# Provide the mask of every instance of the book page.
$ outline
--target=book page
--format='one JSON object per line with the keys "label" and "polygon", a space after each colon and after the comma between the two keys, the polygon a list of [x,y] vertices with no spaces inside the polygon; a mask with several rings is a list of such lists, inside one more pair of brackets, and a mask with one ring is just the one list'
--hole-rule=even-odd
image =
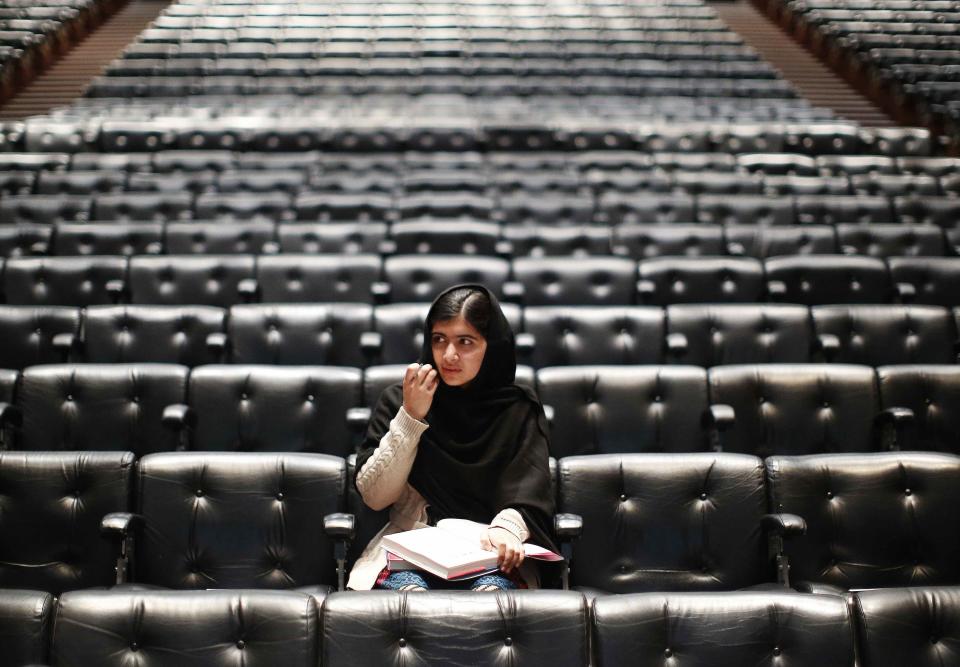
{"label": "book page", "polygon": [[[487,526],[470,520],[452,518],[440,520],[436,527],[456,535],[466,540],[475,540],[475,544],[480,548],[481,539]],[[563,560],[562,556],[540,546],[530,543],[524,543],[524,549],[525,555],[532,558],[551,562]]]}

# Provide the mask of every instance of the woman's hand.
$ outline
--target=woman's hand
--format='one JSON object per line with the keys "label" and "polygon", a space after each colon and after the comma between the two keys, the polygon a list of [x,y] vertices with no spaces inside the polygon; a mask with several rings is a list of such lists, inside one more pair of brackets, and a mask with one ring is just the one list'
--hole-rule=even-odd
{"label": "woman's hand", "polygon": [[422,421],[425,417],[431,406],[434,394],[439,382],[437,371],[428,364],[421,365],[417,363],[412,363],[406,368],[403,384],[403,408],[413,418]]}
{"label": "woman's hand", "polygon": [[505,528],[497,527],[488,527],[485,536],[481,538],[481,545],[483,549],[498,552],[498,567],[502,572],[507,573],[520,566],[525,556],[523,544],[520,539]]}

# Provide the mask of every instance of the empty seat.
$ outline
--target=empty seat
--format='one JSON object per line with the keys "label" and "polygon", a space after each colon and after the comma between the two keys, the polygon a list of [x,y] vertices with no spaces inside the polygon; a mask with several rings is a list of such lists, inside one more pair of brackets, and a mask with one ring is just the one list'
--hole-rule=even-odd
{"label": "empty seat", "polygon": [[29,367],[23,371],[16,397],[16,407],[22,414],[22,427],[18,448],[37,451],[84,450],[131,451],[138,455],[151,452],[173,450],[177,441],[161,426],[160,419],[166,405],[184,402],[188,370],[185,366],[166,364],[59,364]]}
{"label": "empty seat", "polygon": [[960,305],[960,258],[950,257],[895,257],[888,260],[892,279],[902,299],[911,303],[937,305],[950,307]]}
{"label": "empty seat", "polygon": [[787,539],[785,546],[794,581],[803,588],[832,591],[867,588],[957,583],[960,578],[956,556],[960,545],[960,457],[930,452],[881,453],[793,457],[777,456],[766,460],[771,503],[777,511],[799,515],[806,521],[807,533]]}
{"label": "empty seat", "polygon": [[734,224],[779,225],[789,225],[795,222],[793,199],[787,196],[763,195],[738,195],[734,197],[727,195],[699,195],[697,202],[697,219],[700,223],[729,225]]}
{"label": "empty seat", "polygon": [[706,372],[703,368],[680,366],[611,366],[590,365],[544,368],[537,371],[537,386],[541,401],[554,409],[550,445],[551,455],[558,458],[572,455],[649,452],[685,452],[708,451],[711,447]]}
{"label": "empty seat", "polygon": [[3,292],[9,304],[79,306],[114,303],[121,293],[126,275],[127,261],[123,256],[75,256],[71,257],[37,257],[11,258],[6,261],[3,277]]}
{"label": "empty seat", "polygon": [[834,362],[872,365],[929,363],[936,364],[950,364],[956,361],[957,333],[952,315],[947,309],[933,306],[865,305],[841,306],[816,306],[811,309],[815,332],[820,340],[829,339],[829,344],[820,345],[827,359]]}
{"label": "empty seat", "polygon": [[819,195],[796,195],[796,220],[801,224],[825,224],[834,225],[842,223],[890,223],[895,221],[889,200],[882,196],[841,196]]}
{"label": "empty seat", "polygon": [[802,363],[810,361],[814,338],[808,308],[797,305],[724,304],[694,305],[670,305],[666,310],[666,343],[668,357],[681,363],[707,367],[730,364],[763,363]]}
{"label": "empty seat", "polygon": [[807,256],[785,256],[768,258],[764,262],[768,290],[772,298],[780,301],[810,305],[854,303],[889,303],[894,296],[889,274],[883,260],[869,257],[832,255],[811,255]]}
{"label": "empty seat", "polygon": [[[579,225],[591,223],[594,216],[594,207],[592,197],[581,195],[565,195],[552,193],[547,197],[535,192],[521,194],[505,195],[500,198],[500,211],[503,217],[503,221],[509,225]],[[473,214],[481,216],[482,212],[477,212]]]}
{"label": "empty seat", "polygon": [[288,254],[272,256],[259,256],[257,263],[257,278],[256,283],[260,297],[265,302],[370,302],[381,275],[381,259],[375,255],[303,255]]}
{"label": "empty seat", "polygon": [[50,254],[67,256],[76,255],[114,255],[159,254],[163,248],[163,223],[141,222],[120,224],[112,223],[61,223],[56,225]]}
{"label": "empty seat", "polygon": [[12,665],[44,664],[47,660],[53,616],[57,599],[49,593],[35,590],[15,590],[9,589],[0,592],[0,636],[4,637],[4,659]]}
{"label": "empty seat", "polygon": [[677,303],[721,302],[754,302],[762,300],[764,293],[763,266],[757,259],[742,257],[657,257],[639,261],[639,287],[641,299],[644,303],[662,305]]}
{"label": "empty seat", "polygon": [[877,195],[884,195],[888,197],[898,197],[911,195],[934,196],[940,194],[937,177],[930,175],[923,175],[888,173],[871,173],[852,176],[850,180],[854,194]]}
{"label": "empty seat", "polygon": [[625,224],[614,227],[612,231],[612,244],[614,253],[638,260],[658,256],[713,256],[725,254],[725,250],[722,226],[707,224]]}
{"label": "empty seat", "polygon": [[838,252],[835,228],[828,225],[787,225],[774,227],[761,225],[730,225],[725,227],[725,236],[728,252],[733,255],[742,255],[763,259],[783,255],[833,254]]}
{"label": "empty seat", "polygon": [[513,260],[514,279],[522,286],[522,298],[525,305],[632,305],[636,299],[636,265],[634,261],[618,257],[591,257],[575,262],[559,258],[520,257]]}
{"label": "empty seat", "polygon": [[894,197],[893,202],[896,213],[900,222],[912,224],[931,224],[946,228],[954,227],[960,219],[960,200],[956,197],[937,197],[913,195],[914,196]]}
{"label": "empty seat", "polygon": [[79,357],[85,362],[103,364],[132,363],[174,363],[191,367],[216,362],[219,357],[207,347],[207,337],[224,330],[225,310],[208,306],[127,305],[123,306],[96,306],[87,308],[84,315]]}
{"label": "empty seat", "polygon": [[190,219],[192,215],[193,197],[189,192],[132,192],[130,193],[106,194],[99,195],[95,198],[92,219],[103,221],[164,221]]}
{"label": "empty seat", "polygon": [[654,590],[731,590],[772,580],[772,570],[766,559],[766,544],[759,526],[767,507],[762,460],[738,454],[693,453],[680,456],[673,454],[614,454],[569,457],[559,460],[559,511],[581,515],[583,522],[583,536],[572,545],[571,585],[615,593],[624,593]]}
{"label": "empty seat", "polygon": [[262,221],[240,221],[203,223],[193,222],[167,224],[165,232],[165,249],[168,254],[260,254],[276,248],[275,227],[272,222]]}
{"label": "empty seat", "polygon": [[0,309],[0,340],[4,341],[0,349],[0,368],[18,369],[37,364],[57,363],[66,361],[69,350],[79,334],[80,324],[80,312],[77,308],[65,307],[41,307],[4,305]]}
{"label": "empty seat", "polygon": [[52,196],[46,195],[17,195],[3,198],[0,202],[0,224],[10,224],[33,223],[51,225],[62,222],[83,222],[90,219],[90,215],[92,202],[90,198],[85,196],[63,195]]}
{"label": "empty seat", "polygon": [[389,286],[389,298],[394,302],[431,302],[434,296],[447,286],[464,283],[482,283],[497,295],[502,295],[510,270],[510,266],[508,260],[491,257],[471,257],[467,259],[463,256],[455,255],[432,255],[427,258],[417,255],[397,255],[384,259],[384,277]]}
{"label": "empty seat", "polygon": [[960,367],[943,365],[901,365],[897,366],[884,366],[877,368],[880,392],[881,407],[885,409],[906,408],[912,410],[913,418],[900,435],[896,444],[901,450],[929,450],[960,454],[960,439],[956,436],[960,431]]}
{"label": "empty seat", "polygon": [[381,222],[393,219],[393,199],[391,195],[368,193],[359,194],[351,193],[302,193],[295,198],[296,219],[304,221]]}
{"label": "empty seat", "polygon": [[[32,588],[54,593],[81,588],[111,585],[115,580],[113,547],[100,535],[100,521],[107,513],[129,511],[134,455],[126,451],[108,452],[48,452],[0,452],[0,481],[4,490],[4,517],[0,529],[0,586],[7,588]],[[9,637],[4,636],[4,651],[14,644]]]}
{"label": "empty seat", "polygon": [[748,453],[763,457],[775,454],[794,455],[839,452],[869,452],[878,449],[879,430],[875,423],[880,410],[874,370],[870,367],[838,364],[762,364],[719,366],[709,370],[710,403],[732,406],[735,414],[734,422],[723,431],[721,438],[724,451]]}
{"label": "empty seat", "polygon": [[339,254],[373,254],[381,252],[388,233],[387,223],[327,223],[282,223],[277,226],[277,235],[280,252],[286,253]]}
{"label": "empty seat", "polygon": [[503,227],[502,236],[509,250],[509,254],[514,257],[527,256],[539,257],[546,256],[573,256],[578,257],[610,254],[610,230],[602,227],[582,225],[562,226],[541,225],[537,226],[507,226]]}
{"label": "empty seat", "polygon": [[198,219],[227,221],[242,220],[257,220],[274,221],[295,219],[290,195],[282,192],[263,192],[247,193],[203,193],[196,198],[195,215]]}
{"label": "empty seat", "polygon": [[612,225],[646,223],[657,223],[696,222],[695,207],[695,200],[692,195],[684,194],[629,193],[609,192],[600,196],[597,202],[597,221]]}
{"label": "empty seat", "polygon": [[942,229],[934,225],[892,224],[875,223],[866,225],[860,223],[844,224],[836,225],[838,241],[841,250],[848,254],[856,254],[882,258],[905,256],[941,256],[946,254],[946,244]]}
{"label": "empty seat", "polygon": [[394,224],[390,231],[390,238],[395,244],[395,251],[400,254],[451,254],[474,255],[495,255],[500,234],[499,226],[492,223],[470,222],[459,221],[455,223],[438,221],[404,222]]}
{"label": "empty seat", "polygon": [[131,302],[136,304],[203,305],[226,307],[243,300],[240,291],[241,286],[254,277],[254,257],[238,255],[166,255],[162,256],[134,256],[130,261],[128,293]]}
{"label": "empty seat", "polygon": [[169,425],[182,433],[181,443],[191,438],[193,449],[205,451],[244,451],[319,452],[344,456],[353,450],[353,444],[346,420],[346,410],[361,405],[362,375],[360,369],[347,367],[239,365],[208,365],[197,368],[190,374],[189,405],[193,415]]}
{"label": "empty seat", "polygon": [[302,304],[261,304],[239,305],[231,307],[227,331],[227,356],[234,363],[245,364],[365,366],[368,358],[361,345],[364,332],[370,331],[373,324],[373,309],[370,305],[356,303]]}
{"label": "empty seat", "polygon": [[[837,596],[803,596],[790,592],[765,591],[761,594],[755,592],[711,593],[642,593],[598,598],[593,605],[592,664],[604,667],[634,663],[643,664],[681,658],[703,665],[760,664],[771,659],[789,660],[797,664],[842,667],[856,663],[853,621],[845,601]],[[916,653],[903,651],[904,660],[915,659]]]}
{"label": "empty seat", "polygon": [[172,658],[185,667],[222,664],[225,651],[256,657],[270,664],[304,667],[318,664],[318,602],[310,596],[290,591],[200,591],[115,590],[111,591],[78,591],[62,598],[57,606],[56,633],[51,646],[51,658],[56,664],[71,667],[92,664],[114,667],[122,666],[130,653],[141,651]]}
{"label": "empty seat", "polygon": [[0,258],[42,254],[49,251],[50,241],[52,234],[52,228],[44,224],[33,224],[24,223],[15,225],[0,225]]}
{"label": "empty seat", "polygon": [[119,192],[124,190],[127,178],[127,173],[121,171],[111,170],[84,171],[75,169],[68,172],[40,172],[35,193],[47,195],[67,194],[74,195],[89,195],[97,193]]}

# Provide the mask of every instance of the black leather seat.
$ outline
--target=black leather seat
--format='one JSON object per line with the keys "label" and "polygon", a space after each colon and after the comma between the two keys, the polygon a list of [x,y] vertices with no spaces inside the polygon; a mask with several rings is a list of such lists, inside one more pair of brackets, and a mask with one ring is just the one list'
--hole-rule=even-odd
{"label": "black leather seat", "polygon": [[960,540],[960,457],[930,452],[883,453],[794,457],[778,456],[766,459],[771,504],[777,511],[800,515],[807,523],[806,535],[791,537],[785,544],[794,582],[804,589],[831,591],[868,588],[945,584],[956,584],[960,579],[957,556]]}
{"label": "black leather seat", "polygon": [[7,303],[13,304],[43,306],[84,306],[114,303],[119,296],[127,273],[127,258],[119,256],[85,256],[81,257],[25,257],[8,259],[5,264],[3,276],[3,290]]}
{"label": "black leather seat", "polygon": [[367,193],[362,194],[346,193],[302,193],[295,198],[296,219],[304,221],[381,222],[391,220],[395,217],[393,197],[389,194]]}
{"label": "black leather seat", "polygon": [[550,257],[518,257],[512,261],[514,280],[522,286],[521,301],[528,306],[555,305],[630,305],[636,303],[636,262],[620,257],[592,257],[573,262],[566,259]]}
{"label": "black leather seat", "polygon": [[254,257],[245,255],[166,255],[162,256],[135,256],[130,259],[128,294],[131,302],[136,304],[199,305],[226,307],[243,301],[240,291],[241,285],[254,277]]}
{"label": "black leather seat", "polygon": [[710,256],[721,255],[726,252],[723,230],[721,225],[672,223],[674,224],[625,224],[614,227],[612,231],[612,245],[614,253],[637,260],[660,256]]}
{"label": "black leather seat", "polygon": [[838,252],[835,229],[828,225],[789,225],[774,227],[759,225],[727,225],[725,229],[726,248],[730,255],[740,255],[762,259],[783,255],[834,254]]}
{"label": "black leather seat", "polygon": [[756,258],[738,257],[658,257],[639,261],[639,287],[642,303],[661,305],[680,303],[729,302],[749,303],[763,300],[764,292],[763,265]]}
{"label": "black leather seat", "polygon": [[589,365],[581,366],[542,368],[537,373],[538,393],[544,404],[553,408],[550,445],[551,455],[558,458],[572,455],[659,452],[671,453],[709,451],[712,445],[706,370],[690,366],[613,366]]}
{"label": "black leather seat", "polygon": [[384,259],[383,264],[383,275],[389,287],[389,299],[393,302],[430,302],[438,292],[450,285],[465,283],[482,283],[498,295],[503,295],[504,286],[508,279],[511,266],[507,260],[494,257],[471,257],[467,260],[461,255],[432,255],[427,259],[420,255],[397,255]]}
{"label": "black leather seat", "polygon": [[7,257],[16,257],[30,255],[40,252],[49,252],[53,230],[49,225],[37,223],[24,223],[15,225],[5,225],[0,228],[0,258]]}
{"label": "black leather seat", "polygon": [[599,197],[597,203],[597,221],[612,225],[648,223],[691,223],[697,221],[695,210],[695,199],[693,195],[665,193],[630,193],[606,192]]}
{"label": "black leather seat", "polygon": [[769,225],[789,225],[795,223],[794,203],[792,197],[771,195],[739,195],[735,197],[719,194],[699,195],[697,202],[697,218],[700,223],[728,225],[734,224]]}
{"label": "black leather seat", "polygon": [[280,252],[286,253],[333,254],[375,254],[381,251],[388,234],[388,225],[384,223],[331,223],[282,223],[277,226],[277,240]]}
{"label": "black leather seat", "polygon": [[857,303],[890,303],[893,299],[893,288],[888,270],[883,260],[870,257],[830,255],[812,255],[808,256],[786,256],[769,258],[764,261],[768,292],[772,298],[779,301],[809,305]]}
{"label": "black leather seat", "polygon": [[83,222],[90,219],[92,204],[90,196],[76,195],[17,195],[5,197],[0,202],[0,224],[14,224],[33,223],[51,225],[62,222]]}
{"label": "black leather seat", "polygon": [[234,451],[319,452],[344,456],[354,448],[346,420],[347,409],[361,405],[362,373],[360,369],[347,367],[243,365],[203,365],[193,370],[189,380],[189,409],[178,408],[180,417],[170,421],[170,408],[166,414],[168,426],[181,432],[181,443],[192,442],[192,449],[206,451]]}
{"label": "black leather seat", "polygon": [[935,197],[914,195],[893,198],[893,205],[900,222],[911,224],[931,224],[946,228],[955,226],[960,216],[960,201],[955,197]]}
{"label": "black leather seat", "polygon": [[436,591],[420,596],[387,591],[335,593],[325,599],[322,613],[321,662],[332,667],[361,664],[401,664],[410,659],[425,665],[466,664],[496,664],[504,660],[515,664],[538,663],[562,666],[580,666],[588,663],[589,609],[583,596],[570,591],[515,591],[491,593]]}
{"label": "black leather seat", "polygon": [[523,314],[523,335],[518,337],[518,359],[535,367],[588,364],[656,364],[663,362],[663,347],[661,343],[664,333],[663,311],[659,308],[643,306],[582,306],[527,306]]}
{"label": "black leather seat", "polygon": [[390,238],[395,244],[396,252],[400,254],[450,254],[473,255],[496,255],[500,232],[498,225],[491,223],[459,221],[452,225],[429,221],[409,221],[393,224],[390,231]]}
{"label": "black leather seat", "polygon": [[245,221],[235,220],[227,223],[221,222],[202,223],[198,222],[170,223],[165,226],[164,246],[167,254],[260,254],[276,249],[275,232],[275,225],[268,221]]}
{"label": "black leather seat", "polygon": [[138,192],[97,195],[94,199],[92,220],[119,222],[124,221],[149,221],[160,222],[176,220],[186,220],[193,217],[193,196],[188,192]]}
{"label": "black leather seat", "polygon": [[[134,457],[130,452],[9,452],[0,452],[0,480],[5,498],[3,518],[0,527],[0,588],[33,588],[54,593],[81,588],[111,585],[115,580],[115,555],[111,545],[100,536],[100,521],[106,513],[128,511],[132,484]],[[29,633],[10,635],[3,633],[4,661],[9,661],[13,647],[39,641],[49,631],[41,625],[34,625]],[[47,608],[47,602],[34,611],[39,615]],[[0,629],[5,623],[5,614],[0,611]],[[7,606],[0,601],[0,610]]]}
{"label": "black leather seat", "polygon": [[960,443],[956,436],[960,429],[960,367],[953,365],[900,365],[877,367],[882,409],[906,408],[912,411],[912,418],[900,432],[896,445],[903,450],[929,450],[960,454]]}
{"label": "black leather seat", "polygon": [[895,221],[888,198],[880,196],[861,196],[796,195],[796,220],[801,224],[829,224],[834,225],[842,223],[891,223]]}
{"label": "black leather seat", "polygon": [[947,306],[960,306],[960,258],[954,257],[893,257],[888,260],[892,280],[903,300],[911,303]]}
{"label": "black leather seat", "polygon": [[158,254],[164,249],[164,224],[157,222],[129,222],[121,224],[111,223],[60,223],[55,226],[49,255],[117,255]]}
{"label": "black leather seat", "polygon": [[775,454],[814,454],[828,452],[869,452],[878,449],[879,429],[875,423],[880,411],[874,371],[867,366],[814,364],[761,364],[713,367],[708,373],[711,403],[732,406],[735,416],[734,423],[725,429],[721,437],[724,451],[748,453],[763,457]]}
{"label": "black leather seat", "polygon": [[507,226],[502,229],[502,237],[512,257],[530,256],[535,257],[552,256],[579,257],[610,254],[611,246],[610,236],[611,230],[597,226],[580,225],[562,226],[543,225],[535,226]]}
{"label": "black leather seat", "polygon": [[666,336],[667,358],[685,364],[692,364],[707,367],[729,364],[764,363],[802,363],[810,361],[814,340],[809,311],[805,306],[782,304],[683,304],[666,307]]}
{"label": "black leather seat", "polygon": [[56,608],[56,630],[49,653],[54,664],[72,667],[95,664],[111,667],[127,664],[130,659],[146,656],[160,664],[190,667],[203,665],[220,667],[236,663],[238,653],[244,660],[294,667],[306,667],[318,664],[318,602],[310,596],[290,591],[77,591],[63,597]]}
{"label": "black leather seat", "polygon": [[772,580],[772,567],[766,562],[766,544],[759,526],[767,507],[762,460],[751,456],[714,453],[691,454],[619,454],[566,457],[559,461],[559,511],[583,516],[583,534],[573,545],[571,585],[613,593],[674,590],[732,590]]}
{"label": "black leather seat", "polygon": [[839,246],[844,253],[855,255],[864,255],[882,258],[904,256],[941,256],[946,254],[946,242],[942,229],[934,225],[890,224],[876,223],[872,224],[852,223],[845,223],[836,225]]}
{"label": "black leather seat", "polygon": [[92,306],[84,311],[83,326],[77,352],[77,359],[87,363],[111,364],[122,363],[174,363],[191,367],[218,361],[218,356],[207,347],[207,339],[210,335],[223,332],[226,313],[223,309],[209,306],[166,306],[158,305],[144,306],[128,305],[124,306]]}
{"label": "black leather seat", "polygon": [[256,276],[257,294],[263,302],[279,303],[284,302],[350,302],[369,303],[373,298],[373,290],[381,274],[381,259],[375,255],[300,255],[287,254],[271,256],[261,256],[257,258]]}
{"label": "black leather seat", "polygon": [[9,306],[0,306],[0,340],[4,341],[0,348],[0,368],[19,369],[32,365],[63,362],[80,331],[80,310],[72,307],[51,307]]}
{"label": "black leather seat", "polygon": [[283,192],[249,193],[206,193],[198,195],[195,205],[195,217],[199,219],[220,221],[257,220],[274,221],[295,219],[291,196]]}
{"label": "black leather seat", "polygon": [[[845,667],[856,663],[855,635],[850,613],[844,601],[834,596],[802,596],[786,592],[727,592],[723,593],[642,593],[598,598],[593,602],[592,646],[593,664],[601,666],[671,662],[688,660],[697,665],[737,665],[760,664],[769,661],[785,661],[800,665],[820,665],[824,667]],[[914,652],[903,654],[911,663],[915,658]]]}
{"label": "black leather seat", "polygon": [[0,590],[0,637],[4,637],[4,660],[11,665],[40,665],[48,662],[49,643],[57,600],[51,593],[32,590]]}

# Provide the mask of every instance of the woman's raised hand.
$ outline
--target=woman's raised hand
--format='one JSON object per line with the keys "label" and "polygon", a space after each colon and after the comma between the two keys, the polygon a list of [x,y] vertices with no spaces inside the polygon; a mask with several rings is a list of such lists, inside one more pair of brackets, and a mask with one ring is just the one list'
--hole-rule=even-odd
{"label": "woman's raised hand", "polygon": [[429,364],[412,363],[406,369],[403,384],[403,408],[411,417],[422,421],[425,417],[431,406],[434,394],[439,383],[437,371]]}

